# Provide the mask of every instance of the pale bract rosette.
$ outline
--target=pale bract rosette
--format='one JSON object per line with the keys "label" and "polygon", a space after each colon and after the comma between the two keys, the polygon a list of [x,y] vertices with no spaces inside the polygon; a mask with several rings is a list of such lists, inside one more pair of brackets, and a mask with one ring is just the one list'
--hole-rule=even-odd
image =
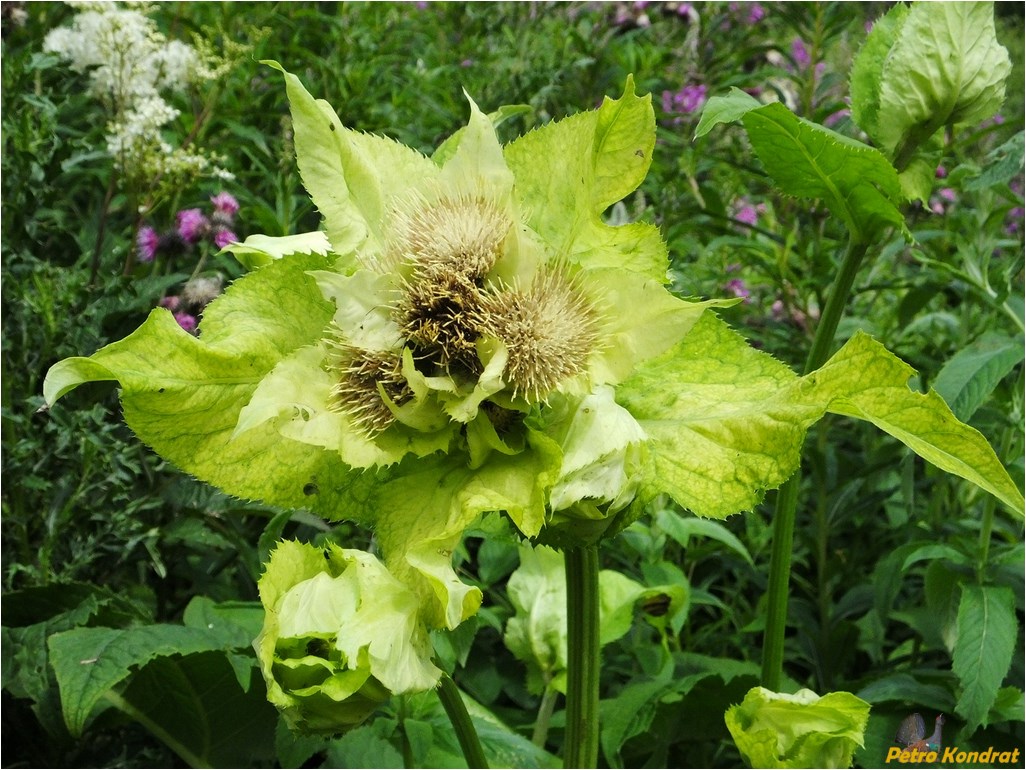
{"label": "pale bract rosette", "polygon": [[424,691],[435,686],[442,672],[431,662],[432,647],[420,615],[418,597],[370,553],[328,545],[321,548],[292,541],[279,542],[258,585],[265,612],[264,627],[254,644],[271,702],[278,706],[291,726],[304,732],[336,733],[357,726],[393,694]]}

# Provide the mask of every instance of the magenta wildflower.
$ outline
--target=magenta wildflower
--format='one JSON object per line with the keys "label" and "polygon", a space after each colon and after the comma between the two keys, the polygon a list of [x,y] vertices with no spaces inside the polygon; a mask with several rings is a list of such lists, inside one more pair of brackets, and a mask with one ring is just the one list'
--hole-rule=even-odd
{"label": "magenta wildflower", "polygon": [[801,38],[794,38],[791,44],[791,54],[794,61],[800,70],[807,68],[811,61],[811,57],[807,46]]}
{"label": "magenta wildflower", "polygon": [[736,297],[743,299],[744,303],[750,303],[750,293],[743,279],[737,278],[739,279],[733,279],[727,282],[725,289]]}
{"label": "magenta wildflower", "polygon": [[1013,236],[1018,235],[1022,230],[1024,215],[1024,208],[1018,206],[1009,210],[1006,220],[1005,229],[1006,234]]}
{"label": "magenta wildflower", "polygon": [[141,262],[152,262],[155,258],[159,243],[159,237],[156,231],[151,227],[145,226],[140,228],[137,234],[138,260]]}
{"label": "magenta wildflower", "polygon": [[765,16],[765,9],[758,3],[750,3],[748,9],[747,20],[749,24],[754,24],[762,20]]}
{"label": "magenta wildflower", "polygon": [[474,61],[472,58],[464,58],[460,63],[461,68],[468,68],[474,65]]}
{"label": "magenta wildflower", "polygon": [[851,112],[849,108],[843,108],[827,116],[824,120],[824,126],[831,127],[845,119],[850,118]]}
{"label": "magenta wildflower", "polygon": [[941,188],[938,192],[939,196],[946,202],[953,202],[957,199],[957,194],[954,188],[947,187]]}
{"label": "magenta wildflower", "polygon": [[752,227],[756,225],[761,214],[765,213],[766,207],[765,203],[756,204],[752,204],[742,199],[738,204],[735,210],[734,216],[735,220],[741,223]]}
{"label": "magenta wildflower", "polygon": [[211,197],[210,200],[215,212],[231,218],[238,212],[240,207],[238,202],[235,197],[230,194],[225,192],[221,192],[216,195]]}
{"label": "magenta wildflower", "polygon": [[181,302],[180,297],[174,295],[163,297],[159,302],[159,306],[167,309],[173,312],[179,308]]}
{"label": "magenta wildflower", "polygon": [[238,242],[238,236],[232,231],[228,229],[218,229],[214,234],[213,238],[215,245],[219,248],[223,248],[229,244]]}
{"label": "magenta wildflower", "polygon": [[197,320],[195,316],[184,312],[179,312],[174,314],[175,319],[183,330],[190,333],[194,332],[197,327]]}
{"label": "magenta wildflower", "polygon": [[706,99],[707,89],[706,85],[691,85],[683,87],[675,99],[685,113],[692,113],[700,109],[704,104]]}
{"label": "magenta wildflower", "polygon": [[179,233],[184,240],[190,243],[195,243],[202,239],[206,234],[209,227],[209,222],[205,215],[198,209],[188,209],[178,212],[176,217],[177,227]]}
{"label": "magenta wildflower", "polygon": [[935,172],[935,178],[941,179],[946,178],[948,172],[944,166],[938,166]]}

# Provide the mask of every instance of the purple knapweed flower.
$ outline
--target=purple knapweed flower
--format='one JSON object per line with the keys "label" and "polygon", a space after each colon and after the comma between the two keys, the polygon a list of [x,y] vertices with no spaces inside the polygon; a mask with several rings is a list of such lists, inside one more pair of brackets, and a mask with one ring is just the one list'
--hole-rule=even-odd
{"label": "purple knapweed flower", "polygon": [[766,207],[765,203],[753,204],[741,199],[736,207],[734,215],[735,220],[750,227],[752,227],[756,225],[761,214],[765,213]]}
{"label": "purple knapweed flower", "polygon": [[679,104],[683,112],[688,113],[692,113],[700,109],[706,101],[707,89],[706,85],[688,85],[681,89],[674,101]]}
{"label": "purple knapweed flower", "polygon": [[213,205],[215,213],[221,214],[229,218],[233,218],[238,211],[240,207],[236,198],[227,192],[222,192],[210,198],[211,204]]}
{"label": "purple knapweed flower", "polygon": [[196,243],[204,237],[209,229],[209,222],[206,216],[198,209],[188,209],[177,212],[176,219],[178,232],[184,240],[190,243]]}
{"label": "purple knapweed flower", "polygon": [[174,314],[175,319],[181,328],[187,332],[192,333],[196,330],[198,323],[196,317],[190,314],[183,312],[179,312]]}
{"label": "purple knapweed flower", "polygon": [[947,187],[941,188],[938,192],[939,196],[946,202],[953,202],[957,199],[957,194],[954,188]]}
{"label": "purple knapweed flower", "polygon": [[948,174],[947,169],[943,166],[938,166],[935,172],[935,178],[941,179],[946,178],[947,174]]}
{"label": "purple knapweed flower", "polygon": [[215,231],[213,239],[215,244],[218,248],[223,248],[229,244],[238,242],[238,237],[232,230],[221,228]]}
{"label": "purple knapweed flower", "polygon": [[181,303],[180,297],[176,295],[171,295],[163,298],[159,301],[159,306],[167,309],[173,312],[177,310]]}
{"label": "purple knapweed flower", "polygon": [[758,3],[750,3],[748,6],[748,11],[747,20],[749,24],[754,24],[762,20],[765,16],[765,9]]}
{"label": "purple knapweed flower", "polygon": [[137,234],[137,248],[138,260],[145,263],[152,262],[156,255],[160,239],[157,233],[152,227],[146,226],[140,228]]}

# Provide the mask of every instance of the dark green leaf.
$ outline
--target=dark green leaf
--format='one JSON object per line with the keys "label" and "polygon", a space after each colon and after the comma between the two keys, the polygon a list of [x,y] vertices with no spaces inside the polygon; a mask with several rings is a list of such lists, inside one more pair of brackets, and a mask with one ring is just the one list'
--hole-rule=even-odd
{"label": "dark green leaf", "polygon": [[990,331],[954,355],[943,367],[934,382],[934,389],[944,398],[958,419],[967,421],[983,403],[1002,379],[1024,358],[1023,336],[1012,337],[996,332]]}
{"label": "dark green leaf", "polygon": [[967,721],[966,730],[970,732],[986,722],[1003,680],[1010,667],[1018,629],[1013,594],[1009,589],[1001,587],[965,585],[963,589],[958,612],[958,637],[953,654],[952,669],[962,683],[962,692],[954,710]]}

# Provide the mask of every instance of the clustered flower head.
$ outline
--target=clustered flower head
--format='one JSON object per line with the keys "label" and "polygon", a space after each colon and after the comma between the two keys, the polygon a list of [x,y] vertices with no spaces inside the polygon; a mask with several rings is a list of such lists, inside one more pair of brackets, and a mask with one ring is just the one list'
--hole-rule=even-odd
{"label": "clustered flower head", "polygon": [[161,233],[148,225],[141,227],[137,234],[137,258],[139,262],[148,263],[158,257],[173,258],[186,254],[198,244],[208,240],[219,249],[239,240],[234,230],[234,221],[240,205],[230,193],[222,192],[210,198],[211,210],[207,213],[198,207],[178,211],[175,216],[175,227]]}
{"label": "clustered flower head", "polygon": [[663,111],[668,114],[691,114],[697,112],[704,106],[707,95],[707,87],[703,84],[689,84],[676,91],[664,91],[662,95],[662,103]]}
{"label": "clustered flower head", "polygon": [[110,113],[107,129],[107,150],[125,176],[141,179],[161,177],[170,183],[208,174],[220,178],[230,178],[230,174],[214,165],[206,154],[174,147],[161,133],[181,113],[166,101],[163,94],[182,90],[211,76],[211,63],[188,44],[166,38],[146,15],[149,7],[146,3],[81,2],[73,4],[77,12],[70,26],[52,29],[44,41],[44,49],[68,61],[75,71],[90,73],[90,91],[105,104]]}

